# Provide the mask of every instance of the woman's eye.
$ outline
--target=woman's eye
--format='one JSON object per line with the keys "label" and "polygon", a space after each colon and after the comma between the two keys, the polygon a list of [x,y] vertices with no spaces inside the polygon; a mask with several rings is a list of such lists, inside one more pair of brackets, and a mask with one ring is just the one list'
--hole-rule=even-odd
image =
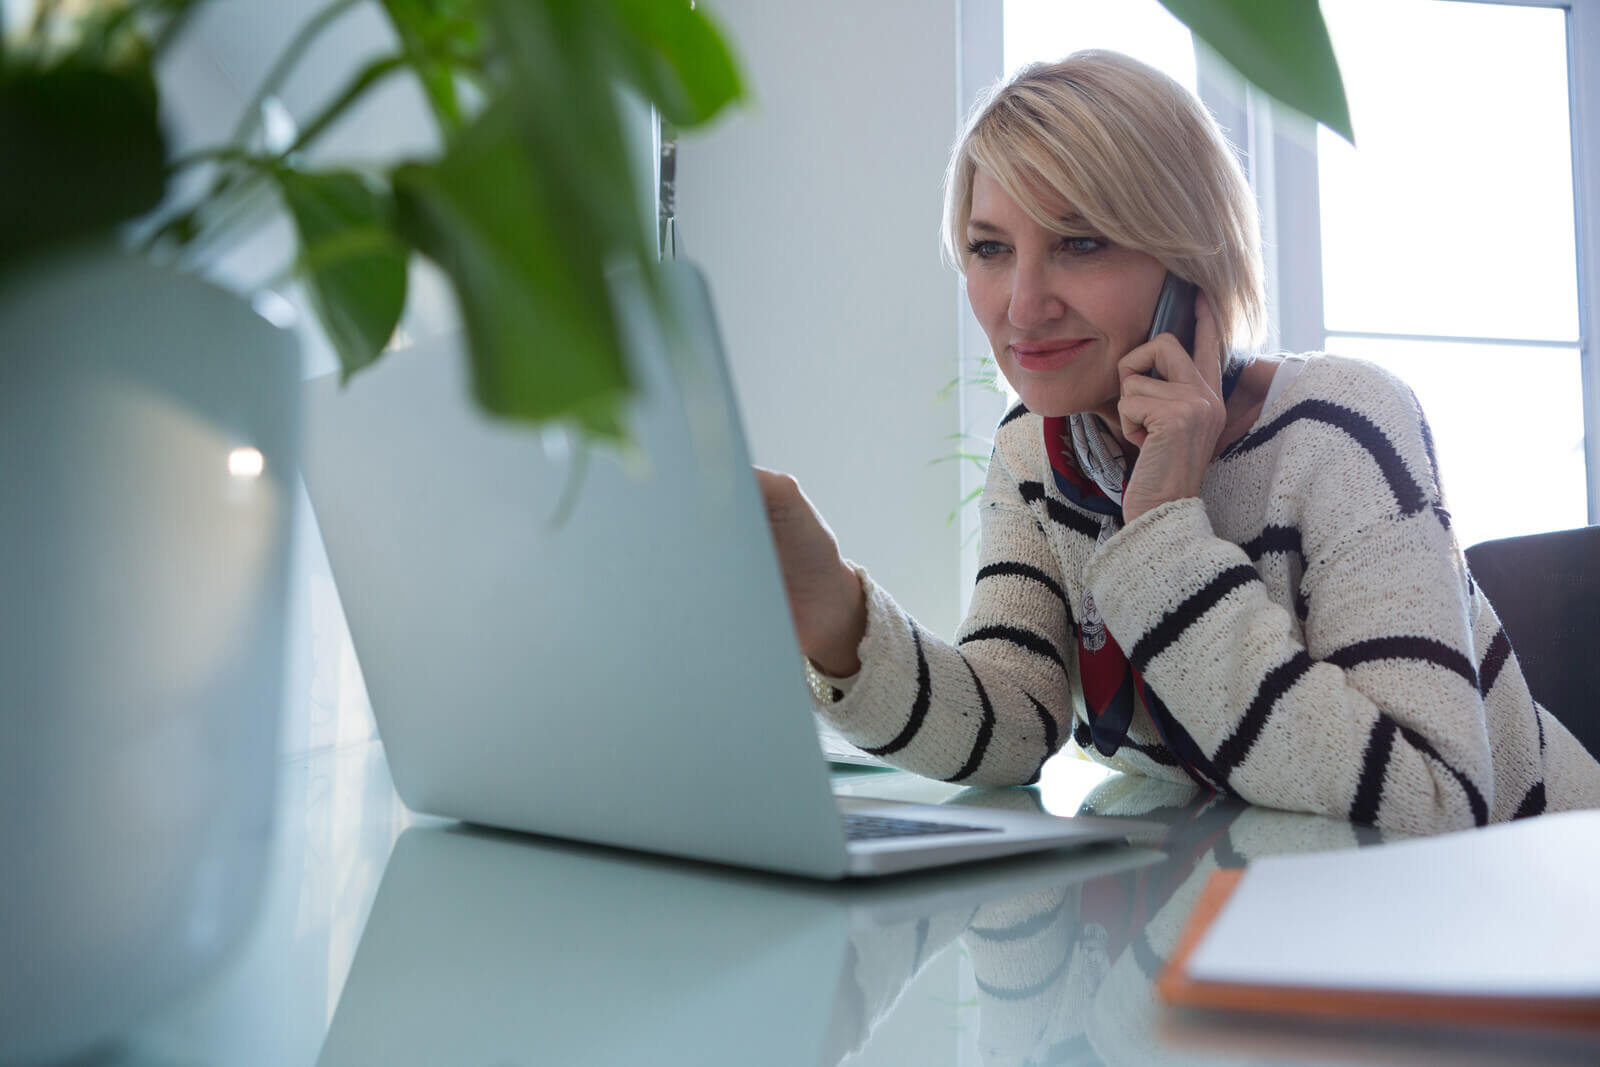
{"label": "woman's eye", "polygon": [[1075,255],[1082,255],[1091,253],[1105,247],[1106,243],[1104,239],[1092,237],[1065,237],[1062,241],[1062,247],[1067,251]]}
{"label": "woman's eye", "polygon": [[989,259],[1004,252],[1004,246],[999,242],[991,240],[970,240],[965,248],[969,256],[974,256],[980,259]]}

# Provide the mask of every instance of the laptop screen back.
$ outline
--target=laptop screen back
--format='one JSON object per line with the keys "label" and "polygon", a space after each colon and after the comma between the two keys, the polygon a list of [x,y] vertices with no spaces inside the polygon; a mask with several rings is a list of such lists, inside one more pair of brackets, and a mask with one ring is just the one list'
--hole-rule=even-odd
{"label": "laptop screen back", "polygon": [[691,268],[673,263],[667,277],[688,329],[673,348],[651,326],[636,287],[623,285],[617,298],[641,391],[630,414],[633,448],[547,449],[548,434],[482,414],[470,399],[463,339],[449,336],[393,353],[342,388],[334,375],[307,384],[305,476],[397,788],[412,809],[506,827],[669,853],[827,875],[844,869],[845,854],[764,511],[747,457],[703,281]]}

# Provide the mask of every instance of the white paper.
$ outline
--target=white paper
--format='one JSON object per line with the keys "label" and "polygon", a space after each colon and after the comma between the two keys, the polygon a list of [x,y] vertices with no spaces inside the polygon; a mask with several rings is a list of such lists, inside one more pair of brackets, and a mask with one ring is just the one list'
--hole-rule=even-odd
{"label": "white paper", "polygon": [[1488,828],[1353,851],[1260,859],[1250,864],[1231,897],[1190,960],[1189,974],[1199,980],[1357,990],[1510,996],[1600,996],[1600,810],[1543,816]]}

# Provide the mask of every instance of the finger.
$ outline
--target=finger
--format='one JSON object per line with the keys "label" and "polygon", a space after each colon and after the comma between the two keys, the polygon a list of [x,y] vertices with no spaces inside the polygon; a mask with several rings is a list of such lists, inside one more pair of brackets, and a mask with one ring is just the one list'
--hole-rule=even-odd
{"label": "finger", "polygon": [[792,497],[799,494],[798,482],[791,475],[757,466],[753,466],[761,492],[768,498]]}
{"label": "finger", "polygon": [[1125,438],[1137,447],[1142,448],[1148,436],[1148,420],[1155,413],[1160,401],[1150,397],[1125,395],[1119,400],[1117,410],[1122,433]]}
{"label": "finger", "polygon": [[1219,327],[1211,304],[1204,291],[1199,291],[1196,296],[1195,306],[1196,318],[1194,364],[1200,375],[1215,395],[1221,397],[1221,385],[1223,358]]}
{"label": "finger", "polygon": [[1124,377],[1121,382],[1121,395],[1124,399],[1137,396],[1163,402],[1178,403],[1193,399],[1193,384],[1151,377],[1136,373]]}
{"label": "finger", "polygon": [[1118,364],[1119,380],[1125,382],[1134,375],[1147,375],[1154,369],[1162,379],[1172,381],[1193,380],[1187,367],[1191,362],[1189,354],[1172,334],[1162,334],[1151,340],[1132,349],[1122,357]]}

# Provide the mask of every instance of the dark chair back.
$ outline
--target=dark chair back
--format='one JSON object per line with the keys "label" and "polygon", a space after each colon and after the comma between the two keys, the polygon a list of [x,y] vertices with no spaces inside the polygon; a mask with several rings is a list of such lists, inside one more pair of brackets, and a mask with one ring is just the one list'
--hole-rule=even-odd
{"label": "dark chair back", "polygon": [[1600,525],[1482,542],[1464,550],[1471,574],[1491,602],[1505,629],[1533,697],[1566,726],[1591,753],[1600,754]]}

